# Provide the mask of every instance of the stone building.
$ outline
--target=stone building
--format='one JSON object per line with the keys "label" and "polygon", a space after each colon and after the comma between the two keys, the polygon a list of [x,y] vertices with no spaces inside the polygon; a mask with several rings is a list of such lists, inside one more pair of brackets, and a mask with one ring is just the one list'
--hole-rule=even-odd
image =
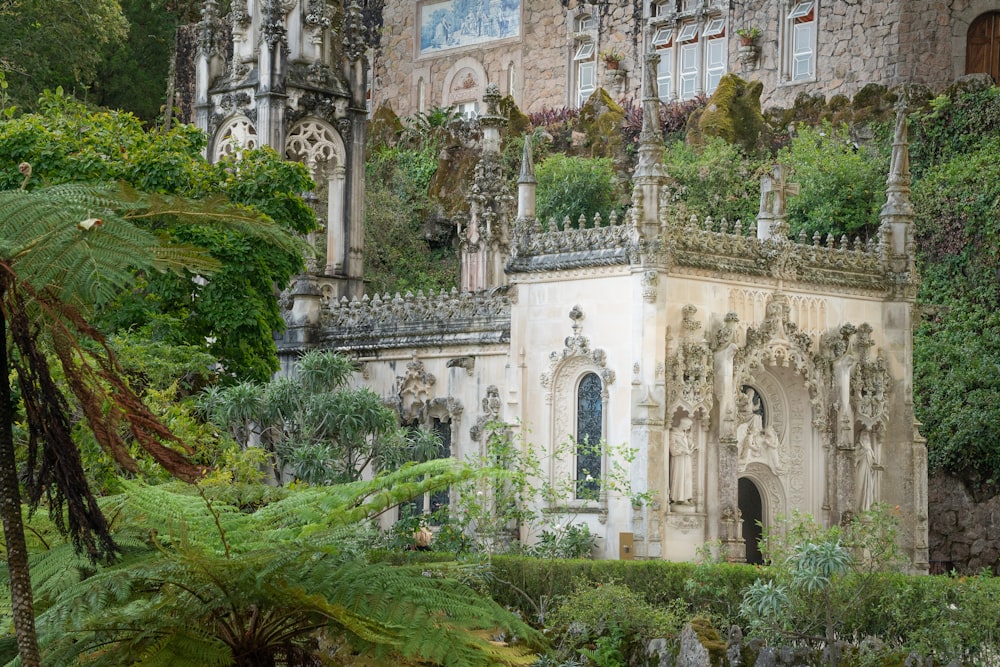
{"label": "stone building", "polygon": [[532,0],[384,0],[382,47],[373,55],[373,104],[389,104],[399,116],[439,107],[454,106],[466,113],[476,111],[487,85],[495,84],[503,95],[511,95],[521,109],[530,112],[545,108],[578,107],[599,86],[616,98],[640,99],[643,54],[653,50],[662,55],[656,74],[663,101],[689,99],[712,91],[726,72],[763,83],[763,105],[789,107],[801,93],[852,96],[867,84],[895,85],[919,82],[937,91],[965,73],[985,72],[1000,78],[1000,0],[603,0],[599,2]]}
{"label": "stone building", "polygon": [[[464,459],[484,454],[487,424],[501,422],[540,456],[543,482],[568,483],[571,495],[542,508],[553,516],[587,524],[600,539],[599,556],[686,560],[707,541],[720,540],[733,560],[756,560],[757,521],[768,527],[797,509],[830,526],[878,501],[899,508],[902,544],[918,572],[927,568],[927,452],[917,430],[912,408],[912,319],[916,287],[905,116],[898,114],[892,164],[877,242],[787,237],[784,202],[798,190],[777,166],[764,182],[756,221],[676,220],[660,207],[663,143],[650,123],[642,130],[632,207],[622,218],[613,214],[560,229],[535,218],[533,170],[526,150],[517,193],[507,192],[500,154],[499,86],[487,84],[482,111],[483,151],[460,230],[461,290],[438,294],[372,295],[337,301],[309,276],[301,276],[291,290],[288,328],[278,342],[285,372],[292,372],[295,358],[310,349],[338,350],[358,360],[357,382],[383,395],[399,412],[401,421],[434,427],[444,438],[443,452]],[[646,119],[657,117],[656,56],[647,57],[643,106]],[[599,484],[614,466],[626,472],[631,494]],[[622,445],[636,452],[634,458],[622,456]]]}

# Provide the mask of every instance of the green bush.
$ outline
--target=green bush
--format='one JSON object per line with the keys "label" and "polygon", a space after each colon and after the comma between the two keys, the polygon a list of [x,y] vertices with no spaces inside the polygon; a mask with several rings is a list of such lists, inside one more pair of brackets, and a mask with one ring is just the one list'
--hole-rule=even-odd
{"label": "green bush", "polygon": [[700,221],[711,215],[716,221],[724,217],[731,223],[739,219],[747,223],[755,219],[758,208],[760,163],[747,157],[740,148],[717,137],[712,137],[701,147],[694,147],[682,142],[671,145],[664,153],[664,164],[670,179],[668,194],[672,212],[676,219],[686,221],[692,214]]}
{"label": "green bush", "polygon": [[791,180],[800,184],[800,194],[789,198],[787,206],[789,223],[793,235],[804,229],[810,237],[814,233],[855,236],[867,239],[874,235],[879,223],[878,215],[885,198],[885,183],[888,170],[888,152],[879,144],[858,145],[853,142],[847,127],[825,124],[818,127],[801,127],[797,135],[788,146],[779,151],[777,161],[791,168]]}
{"label": "green bush", "polygon": [[677,636],[686,615],[680,608],[684,603],[678,600],[668,608],[654,607],[640,595],[626,586],[613,582],[594,585],[582,580],[574,591],[560,601],[550,618],[551,638],[558,657],[565,659],[582,653],[598,664],[613,665],[624,665],[629,656],[639,653],[650,639]]}
{"label": "green bush", "polygon": [[587,219],[587,226],[592,226],[594,214],[600,213],[605,222],[613,210],[620,214],[620,194],[612,161],[608,158],[594,158],[572,157],[560,154],[552,154],[536,167],[536,176],[538,180],[536,212],[539,219],[546,223],[554,219],[558,228],[562,227],[564,218],[568,217],[575,225],[581,214]]}

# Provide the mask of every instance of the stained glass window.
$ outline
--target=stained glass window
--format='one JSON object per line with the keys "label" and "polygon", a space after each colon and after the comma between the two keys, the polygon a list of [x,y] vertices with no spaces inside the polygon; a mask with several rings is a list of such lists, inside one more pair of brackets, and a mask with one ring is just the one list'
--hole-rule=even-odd
{"label": "stained glass window", "polygon": [[602,386],[600,378],[595,373],[587,373],[580,381],[577,392],[576,467],[576,498],[582,500],[595,500],[599,497],[601,470],[601,442],[603,435],[603,419]]}

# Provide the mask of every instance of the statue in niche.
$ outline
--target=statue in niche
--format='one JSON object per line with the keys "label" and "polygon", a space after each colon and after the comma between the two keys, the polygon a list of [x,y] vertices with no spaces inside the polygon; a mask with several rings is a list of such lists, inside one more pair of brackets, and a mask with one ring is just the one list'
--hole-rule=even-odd
{"label": "statue in niche", "polygon": [[856,477],[857,511],[867,511],[875,501],[876,474],[880,468],[875,452],[873,435],[870,430],[865,428],[860,433],[855,454],[856,458]]}
{"label": "statue in niche", "polygon": [[780,453],[781,444],[777,434],[773,427],[767,420],[763,400],[752,386],[744,386],[738,399],[739,411],[739,425],[737,429],[737,439],[739,450],[739,459],[741,468],[745,468],[750,462],[761,462],[769,466],[775,474],[781,474],[783,470]]}
{"label": "statue in niche", "polygon": [[670,469],[669,473],[671,502],[677,504],[689,504],[693,496],[693,455],[696,449],[696,445],[692,436],[693,421],[686,417],[681,419],[678,425],[671,428],[669,434]]}

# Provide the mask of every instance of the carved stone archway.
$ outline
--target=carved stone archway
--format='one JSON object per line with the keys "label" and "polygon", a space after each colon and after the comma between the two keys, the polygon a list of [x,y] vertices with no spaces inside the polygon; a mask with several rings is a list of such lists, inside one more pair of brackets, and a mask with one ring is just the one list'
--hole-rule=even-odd
{"label": "carved stone archway", "polygon": [[237,115],[226,120],[221,126],[214,139],[212,154],[212,163],[217,162],[225,157],[239,158],[245,150],[256,148],[260,145],[256,129],[252,121],[246,115]]}

